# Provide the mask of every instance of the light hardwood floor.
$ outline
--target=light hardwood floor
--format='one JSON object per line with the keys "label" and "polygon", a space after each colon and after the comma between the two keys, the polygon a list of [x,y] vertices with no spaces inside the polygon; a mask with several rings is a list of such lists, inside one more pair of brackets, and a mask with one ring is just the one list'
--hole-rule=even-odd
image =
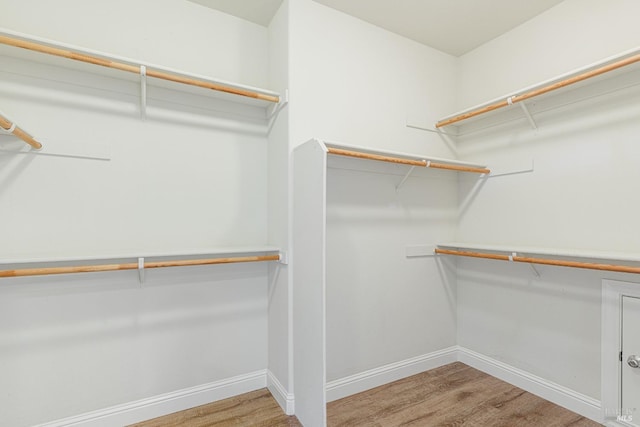
{"label": "light hardwood floor", "polygon": [[[600,425],[592,421],[461,363],[457,362],[329,403],[327,409],[329,427],[355,426],[380,427],[409,426],[427,427],[436,426],[497,427],[591,427]],[[266,389],[256,391],[138,424],[134,427],[204,426],[253,426],[260,427],[281,426],[285,427],[302,426],[295,417],[287,417]]]}
{"label": "light hardwood floor", "polygon": [[216,426],[223,427],[232,426],[286,427],[302,426],[294,416],[286,416],[270,393],[266,388],[197,407],[133,425],[137,427],[169,427],[178,426],[201,427]]}
{"label": "light hardwood floor", "polygon": [[601,425],[461,363],[457,362],[332,402],[328,404],[328,426],[455,426],[484,427],[559,427],[563,426],[582,427]]}

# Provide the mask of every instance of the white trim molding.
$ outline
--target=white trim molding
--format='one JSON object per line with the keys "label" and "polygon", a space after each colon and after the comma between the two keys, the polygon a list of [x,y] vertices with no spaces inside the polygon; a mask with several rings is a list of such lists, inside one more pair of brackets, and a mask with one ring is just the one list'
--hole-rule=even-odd
{"label": "white trim molding", "polygon": [[[326,388],[327,401],[332,401],[458,361],[566,408],[597,422],[607,421],[606,426],[626,426],[626,424],[604,419],[605,408],[610,404],[606,398],[602,403],[598,400],[466,348],[458,346],[453,346],[441,350],[386,365],[357,374],[328,382]],[[262,370],[211,383],[186,389],[42,424],[36,427],[109,427],[115,425],[126,425],[154,418],[267,387],[287,415],[293,415],[295,411],[294,393],[289,393],[271,371]],[[604,382],[604,365],[603,368],[603,391],[606,390]]]}
{"label": "white trim molding", "polygon": [[328,382],[326,388],[327,401],[329,402],[404,378],[457,361],[457,347],[453,346],[445,349],[397,362],[386,365],[340,379]]}
{"label": "white trim molding", "polygon": [[222,380],[124,404],[42,424],[36,427],[109,427],[117,425],[126,425],[151,419],[245,393],[267,387],[267,374],[266,369]]}
{"label": "white trim molding", "polygon": [[602,410],[600,401],[522,370],[463,347],[459,347],[458,356],[459,361],[472,367],[520,388],[595,421],[602,422]]}
{"label": "white trim molding", "polygon": [[267,372],[267,387],[275,399],[284,411],[286,415],[293,415],[295,411],[294,398],[293,393],[289,393],[282,384],[269,369]]}

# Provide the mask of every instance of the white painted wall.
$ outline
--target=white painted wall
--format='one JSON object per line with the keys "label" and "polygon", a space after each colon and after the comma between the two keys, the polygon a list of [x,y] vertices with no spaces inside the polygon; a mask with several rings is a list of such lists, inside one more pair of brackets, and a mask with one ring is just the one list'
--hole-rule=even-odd
{"label": "white painted wall", "polygon": [[[637,142],[640,90],[635,86],[536,116],[539,128],[534,132],[524,120],[520,125],[498,127],[460,138],[458,147],[463,158],[492,166],[534,160],[535,172],[490,178],[460,214],[457,240],[493,244],[588,249],[604,251],[639,252],[637,218],[640,200],[633,187],[640,177],[633,161],[640,155]],[[601,279],[613,275],[549,267],[540,268],[541,278],[536,278],[526,265],[513,266],[487,261],[459,259],[458,268],[458,344],[596,399],[600,398],[600,311]],[[568,0],[459,59],[459,108],[464,108],[502,95],[640,45],[640,29],[633,18],[640,13],[640,3],[633,1],[618,0],[610,2]],[[471,184],[461,180],[461,197],[468,193]],[[638,281],[638,277],[626,276],[624,280]],[[612,87],[617,83],[608,83],[603,88]]]}
{"label": "white painted wall", "polygon": [[[398,194],[393,187],[402,177],[332,169],[328,170],[327,201],[327,377],[329,381],[455,345],[455,284],[444,279],[432,258],[405,259],[405,245],[430,242],[454,237],[457,205],[455,174],[427,180],[412,177]],[[408,116],[432,122],[454,105],[456,59],[309,0],[290,2],[291,16],[290,36],[291,146],[295,147],[314,137],[370,147],[451,157],[448,147],[438,136],[405,127]]]}
{"label": "white painted wall", "polygon": [[152,5],[146,0],[117,0],[107,3],[98,1],[64,0],[53,2],[38,0],[25,0],[17,2],[3,2],[3,12],[0,22],[2,27],[63,42],[170,67],[260,87],[266,87],[268,78],[266,71],[268,53],[265,28],[188,1],[155,0]]}
{"label": "white painted wall", "polygon": [[[238,121],[219,112],[225,106],[180,94],[151,94],[173,103],[150,102],[149,121],[141,121],[137,116],[138,85],[30,66],[26,74],[37,76],[35,80],[12,74],[4,74],[3,110],[29,131],[52,144],[60,140],[90,147],[99,146],[111,156],[110,162],[82,161],[75,159],[13,156],[4,158],[3,177],[12,184],[6,185],[2,195],[7,202],[26,200],[30,202],[15,203],[5,222],[4,239],[12,251],[1,258],[11,257],[152,252],[192,250],[214,246],[258,245],[266,243],[266,141],[263,128],[248,120]],[[143,7],[145,2],[124,2],[120,5],[97,2],[69,1],[64,4],[41,1],[12,3],[0,19],[0,26],[115,54],[157,62],[161,65],[251,84],[265,83],[267,74],[267,29],[188,2],[158,1],[153,8]],[[165,23],[181,15],[181,22],[190,21],[190,31],[170,32]],[[105,26],[111,13],[118,10],[129,10],[118,19],[119,26]],[[19,219],[39,226],[22,229],[9,225]],[[220,41],[221,34],[231,33],[243,42],[234,43],[233,37]],[[41,77],[53,75],[62,84],[43,81]],[[151,54],[164,44],[163,56]],[[64,154],[82,154],[82,150],[69,149]],[[39,198],[24,198],[38,191]],[[45,22],[37,21],[40,14],[47,17]],[[139,49],[145,52],[144,59],[137,55]],[[216,52],[214,57],[202,53],[208,51]]]}
{"label": "white painted wall", "polygon": [[[137,112],[138,84],[130,81],[2,58],[0,88],[3,110],[44,143],[64,147],[64,155],[104,152],[110,160],[0,153],[0,259],[94,256],[167,252],[177,253],[226,246],[266,245],[267,241],[267,141],[264,122],[223,112],[229,106],[209,97],[150,88],[149,118],[141,122]],[[2,382],[0,424],[18,426],[32,425],[267,369],[268,266],[248,265],[151,270],[141,288],[135,272],[104,273],[4,280],[0,289],[0,375]],[[110,2],[67,0],[61,2],[31,1],[4,3],[0,27],[175,68],[252,85],[268,85],[268,29],[185,1],[122,1]],[[0,142],[8,151],[23,145],[3,136]],[[244,108],[239,113],[255,113]]]}
{"label": "white painted wall", "polygon": [[327,205],[327,380],[331,381],[447,348],[456,344],[456,301],[455,278],[450,270],[442,266],[432,257],[406,258],[406,246],[436,242],[452,238],[455,232],[457,196],[455,191],[456,177],[443,173],[433,173],[425,177],[409,179],[397,193],[396,187],[402,176],[330,168],[328,172]]}
{"label": "white painted wall", "polygon": [[182,268],[147,271],[145,285],[139,286],[135,272],[106,273],[4,280],[0,293],[0,336],[2,386],[0,424],[15,426],[28,426],[153,397],[265,369],[266,365],[266,265],[256,264]]}
{"label": "white painted wall", "polygon": [[634,0],[615,0],[608,2],[593,0],[565,0],[556,6],[501,36],[464,55],[459,58],[458,102],[457,109],[469,107],[534,84],[638,46],[638,29],[635,20],[638,2]]}
{"label": "white painted wall", "polygon": [[[289,154],[289,107],[285,107],[279,114],[269,135],[268,156],[268,242],[291,254],[289,240],[289,202],[290,169]],[[293,394],[292,361],[291,311],[292,283],[290,276],[292,270],[285,265],[272,266],[269,281],[270,285],[269,292],[269,369],[271,373],[285,389],[285,393]],[[269,87],[284,95],[289,85],[289,0],[284,0],[269,26]],[[272,394],[277,395],[273,390]]]}
{"label": "white painted wall", "polygon": [[406,127],[407,117],[429,123],[455,109],[455,58],[309,0],[291,2],[291,122],[291,140],[294,147],[316,137],[328,141],[415,153],[425,153],[434,156],[451,157],[452,153],[438,136]]}
{"label": "white painted wall", "polygon": [[[209,99],[164,92],[145,123],[136,118],[136,84],[37,66],[30,77],[2,74],[3,109],[36,135],[66,141],[108,154],[110,161],[0,154],[0,207],[2,242],[2,258],[149,251],[180,251],[215,246],[265,244],[290,247],[290,204],[284,188],[291,188],[289,155],[293,148],[313,137],[376,148],[454,157],[448,145],[436,135],[405,127],[408,121],[429,124],[446,114],[640,44],[635,1],[569,0],[458,60],[308,0],[285,1],[268,30],[188,2],[157,1],[151,9],[144,0],[108,2],[27,0],[3,5],[2,27],[180,69],[276,90],[291,89],[291,103],[266,138],[259,125],[209,111]],[[427,178],[410,178],[399,193],[393,189],[399,177],[342,169],[328,170],[327,377],[328,381],[459,344],[595,398],[599,397],[600,274],[543,268],[541,279],[531,278],[527,267],[458,259],[457,288],[449,261],[440,266],[432,258],[405,259],[405,245],[453,240],[637,251],[634,220],[639,202],[626,185],[638,181],[632,160],[637,157],[637,94],[633,98],[612,96],[599,106],[590,104],[575,115],[543,116],[537,134],[526,129],[460,140],[461,157],[479,162],[509,164],[509,160],[536,159],[536,173],[490,179],[458,216],[457,209],[475,182],[442,172]],[[1,424],[29,425],[268,368],[289,393],[293,392],[291,326],[292,269],[253,265],[151,271],[141,289],[135,276],[126,272],[9,281],[1,290],[0,373],[10,386],[3,388]],[[43,402],[36,411],[24,409],[34,401]],[[44,81],[54,71],[63,82]],[[160,123],[175,111],[179,120]],[[70,135],[69,116],[76,126]]]}

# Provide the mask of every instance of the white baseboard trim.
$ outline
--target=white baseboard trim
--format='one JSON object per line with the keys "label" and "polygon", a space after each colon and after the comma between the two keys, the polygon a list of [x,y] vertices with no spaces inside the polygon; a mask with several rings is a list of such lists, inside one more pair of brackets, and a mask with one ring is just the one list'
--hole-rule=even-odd
{"label": "white baseboard trim", "polygon": [[292,393],[288,393],[285,388],[281,383],[269,369],[267,372],[267,387],[275,399],[287,415],[293,415],[295,410],[294,401],[294,396]]}
{"label": "white baseboard trim", "polygon": [[458,360],[463,363],[545,399],[595,421],[602,423],[602,413],[600,401],[522,370],[468,349],[459,346],[458,353]]}
{"label": "white baseboard trim", "polygon": [[241,394],[267,387],[267,373],[265,369],[255,372],[234,377],[223,380],[160,395],[79,415],[39,425],[38,427],[104,427],[121,426],[143,421]]}
{"label": "white baseboard trim", "polygon": [[[457,361],[461,362],[595,421],[602,423],[602,410],[600,401],[463,347],[454,346],[445,349],[390,364],[327,383],[326,388],[327,402],[332,401]],[[288,392],[270,371],[262,370],[215,382],[83,414],[42,424],[36,427],[108,427],[135,423],[267,387],[287,415],[294,414],[295,403],[293,394]],[[610,422],[606,425],[617,426],[627,425]]]}
{"label": "white baseboard trim", "polygon": [[332,381],[327,383],[326,388],[326,394],[327,402],[332,401],[379,386],[401,379],[432,369],[457,361],[457,348],[456,346],[390,364],[347,377]]}

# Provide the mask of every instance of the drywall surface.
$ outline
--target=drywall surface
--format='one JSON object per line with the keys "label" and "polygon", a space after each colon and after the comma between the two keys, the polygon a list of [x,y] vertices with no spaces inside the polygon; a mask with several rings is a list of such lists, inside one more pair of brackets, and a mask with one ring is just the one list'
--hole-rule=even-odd
{"label": "drywall surface", "polygon": [[438,135],[406,127],[407,122],[433,125],[436,119],[455,108],[455,58],[309,0],[291,2],[291,64],[291,140],[294,147],[314,138],[382,149],[429,154],[433,156],[449,157],[453,156],[447,144]]}
{"label": "drywall surface", "polygon": [[557,384],[594,399],[600,399],[600,312],[601,278],[599,274],[588,271],[536,266],[541,277],[536,277],[527,264],[515,265],[498,261],[461,259],[457,263],[458,321],[458,343],[462,346],[541,378],[551,384]]}
{"label": "drywall surface", "polygon": [[15,426],[29,426],[141,400],[266,369],[266,264],[177,268],[148,271],[143,286],[138,281],[136,272],[121,272],[34,278],[4,279],[0,291],[0,337],[2,386],[0,424]]}
{"label": "drywall surface", "polygon": [[329,168],[327,182],[327,380],[332,381],[385,365],[423,355],[455,345],[456,327],[456,301],[455,278],[451,267],[440,263],[433,256],[406,257],[406,247],[440,241],[451,237],[455,231],[455,217],[457,198],[455,191],[456,177],[437,172],[423,178],[410,179],[396,192],[396,187],[402,176]]}
{"label": "drywall surface", "polygon": [[[0,254],[0,259],[15,258],[192,251],[217,246],[265,245],[266,241],[266,125],[255,117],[261,112],[208,98],[208,91],[180,93],[183,87],[155,87],[149,80],[147,121],[139,119],[140,84],[125,73],[104,73],[103,67],[84,67],[81,71],[62,68],[75,62],[62,60],[41,64],[3,58],[2,94],[4,112],[43,142],[46,154],[53,146],[61,157],[2,154],[2,202],[11,204],[11,212],[3,212],[3,235],[7,250]],[[253,77],[245,79],[245,72],[225,71],[223,76],[242,83],[261,81],[267,74],[267,29],[190,3],[156,2],[154,8],[143,8],[142,2],[122,2],[121,7],[94,2],[67,1],[56,6],[33,34],[106,52],[159,63],[174,68],[216,76],[215,67],[231,63],[252,69]],[[25,34],[32,30],[33,9],[44,15],[51,2],[27,2],[10,5],[0,20],[0,24]],[[213,57],[202,53],[212,49],[208,39],[219,39],[214,29],[218,20],[224,29],[244,41],[235,47],[231,38]],[[164,24],[178,15],[191,22],[190,30],[171,34]],[[102,28],[111,10],[127,10],[116,26]],[[24,143],[2,136],[6,150],[20,150]],[[162,57],[137,52],[152,52],[170,38],[174,49],[165,44]],[[257,64],[242,63],[244,57],[262,58]],[[208,68],[197,64],[207,58]],[[44,54],[36,61],[51,61]],[[24,221],[30,227],[14,227]]]}
{"label": "drywall surface", "polygon": [[[284,107],[279,113],[269,134],[268,157],[268,244],[279,247],[290,255],[289,232],[289,187],[290,183],[289,158],[289,107]],[[290,302],[292,291],[291,269],[286,266],[278,265],[271,268],[269,282],[269,369],[288,393],[293,394],[291,327],[291,316],[292,306]],[[289,80],[288,72],[289,64],[288,34],[289,22],[289,1],[285,0],[271,22],[269,28],[269,77],[270,87],[282,94],[287,92]]]}
{"label": "drywall surface", "polygon": [[[533,130],[524,118],[468,133],[458,139],[458,150],[465,159],[521,173],[492,177],[461,205],[457,240],[500,245],[587,249],[599,251],[640,252],[637,218],[640,202],[635,186],[640,176],[634,164],[640,153],[638,146],[640,92],[637,71],[622,73],[612,80],[578,88],[541,100],[532,99],[529,103],[538,127]],[[561,268],[541,268],[539,278],[526,265],[512,266],[476,260],[458,260],[458,340],[459,344],[596,399],[600,398],[600,280],[613,275]],[[510,32],[460,58],[459,109],[488,100],[640,45],[640,30],[634,21],[640,10],[638,2],[620,0],[607,3],[569,0],[562,3]],[[475,183],[461,180],[460,194],[468,194]],[[534,163],[533,172],[519,165]],[[623,280],[640,281],[637,277],[628,275]]]}
{"label": "drywall surface", "polygon": [[[66,68],[62,61],[47,63],[4,57],[0,63],[0,94],[3,111],[48,147],[59,146],[59,155],[23,154],[23,142],[0,135],[0,260],[203,252],[213,247],[260,246],[267,244],[267,142],[264,112],[247,105],[239,106],[198,91],[149,85],[147,119],[139,118],[139,82],[117,74]],[[16,426],[32,425],[227,379],[267,368],[267,297],[268,265],[238,265],[149,270],[142,286],[136,272],[102,273],[4,280],[1,285],[0,370],[2,381],[0,424]],[[268,73],[268,29],[186,2],[119,1],[109,2],[67,0],[55,4],[45,1],[12,2],[3,6],[0,27],[174,68],[248,84],[266,86]]]}
{"label": "drywall surface", "polygon": [[639,5],[635,0],[616,0],[605,2],[594,0],[566,0],[505,34],[460,57],[458,62],[457,109],[466,108],[545,80],[638,46],[638,27],[635,20]]}
{"label": "drywall surface", "polygon": [[[409,178],[401,190],[394,190],[402,176],[350,170],[356,162],[344,169],[334,169],[329,161],[327,192],[327,273],[326,294],[327,380],[331,381],[384,365],[423,355],[455,344],[455,285],[431,257],[408,259],[405,255],[406,245],[432,243],[438,239],[452,238],[455,232],[457,197],[456,174],[434,174],[433,179]],[[438,135],[406,127],[408,116],[431,124],[453,104],[456,59],[309,0],[291,2],[290,36],[291,146],[296,146],[314,138],[374,148],[452,157],[451,149]]]}
{"label": "drywall surface", "polygon": [[265,88],[268,80],[266,69],[268,53],[266,46],[266,28],[188,1],[155,0],[152,8],[146,0],[116,0],[108,3],[92,0],[64,0],[53,3],[41,0],[26,0],[4,4],[0,27],[127,57],[172,68]]}

